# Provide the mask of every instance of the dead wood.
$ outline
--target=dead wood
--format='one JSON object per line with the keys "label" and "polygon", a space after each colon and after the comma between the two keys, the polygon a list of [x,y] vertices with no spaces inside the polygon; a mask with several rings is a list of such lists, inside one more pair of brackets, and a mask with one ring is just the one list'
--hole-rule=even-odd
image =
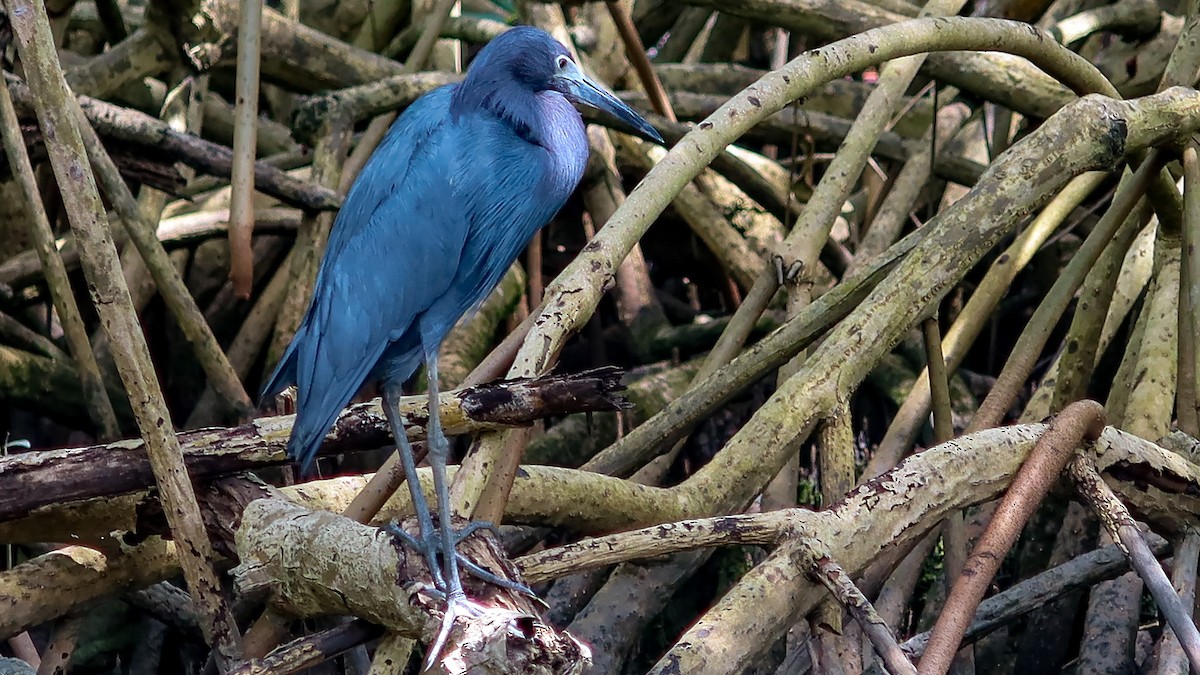
{"label": "dead wood", "polygon": [[[44,506],[132,492],[154,484],[141,441],[131,440],[87,447],[23,453],[0,459],[0,520],[13,520]],[[578,374],[498,382],[443,394],[442,418],[449,434],[460,434],[483,429],[527,425],[538,419],[575,413],[622,410],[629,405],[621,395],[620,370],[607,367]],[[293,415],[260,418],[240,427],[203,429],[178,434],[192,481],[202,481],[223,475],[284,464],[286,445]],[[390,443],[390,435],[378,399],[351,407],[339,418],[321,450],[322,456],[374,448]],[[411,425],[410,439],[421,440],[426,419],[424,396],[407,397],[404,412]]]}
{"label": "dead wood", "polygon": [[[462,467],[451,467],[461,512],[504,521],[507,556],[489,536],[472,537],[464,549],[488,566],[538,582],[552,608],[544,610],[595,650],[593,671],[767,673],[883,671],[850,615],[886,654],[891,668],[908,671],[896,645],[919,631],[918,621],[954,616],[978,668],[1009,673],[1074,663],[1079,671],[1183,672],[1200,641],[1190,624],[1200,503],[1194,333],[1200,330],[1200,163],[1194,78],[1200,63],[1200,11],[1152,0],[974,2],[974,17],[910,20],[941,5],[906,0],[633,0],[632,3],[515,4],[518,20],[548,29],[576,54],[580,64],[638,107],[668,139],[664,148],[632,142],[585,111],[593,160],[577,194],[516,264],[501,287],[443,348],[445,385],[614,364],[659,373],[629,392],[637,410],[622,409],[615,373],[587,386],[567,377],[560,390],[541,379],[467,389],[441,401],[454,432],[477,435]],[[432,87],[457,80],[479,47],[514,19],[506,2],[463,0],[461,16],[446,17],[444,0],[294,0],[264,9],[253,29],[235,0],[45,2],[54,43],[35,56],[21,42],[6,81],[22,119],[6,124],[6,141],[33,150],[19,190],[0,164],[0,543],[13,543],[13,569],[0,570],[0,635],[27,661],[50,667],[80,639],[73,658],[118,659],[138,673],[198,668],[214,653],[194,648],[231,598],[241,627],[271,601],[231,672],[269,675],[309,668],[352,646],[343,661],[320,666],[346,672],[401,672],[441,608],[420,559],[373,527],[411,516],[403,494],[362,527],[337,514],[358,503],[390,439],[376,402],[350,408],[327,439],[320,469],[345,475],[292,485],[283,450],[290,416],[265,417],[240,428],[194,429],[226,404],[222,391],[252,391],[269,371],[303,308],[342,191],[395,112]],[[77,384],[79,349],[61,338],[61,326],[97,337],[110,320],[117,286],[125,277],[137,312],[96,359],[124,434],[146,397],[123,393],[111,359],[143,333],[151,357],[131,391],[159,388],[183,434],[146,426],[146,438],[180,445],[198,510],[180,521],[178,491],[165,509],[139,440],[99,445]],[[586,663],[587,649],[543,624],[542,609],[469,580],[471,595],[502,610],[462,623],[447,670],[475,672],[566,671]],[[1014,476],[1038,472],[1028,455],[1047,419],[1080,399],[1104,395],[1110,425],[1075,467],[1079,486],[1134,554],[1138,571],[1097,586],[1129,568],[1114,546],[1089,554],[1099,523],[1077,504],[1063,509],[1067,493],[1044,463],[1038,490],[1009,489]],[[97,278],[95,229],[81,239],[66,230],[80,218],[89,165],[77,155],[61,198],[47,162],[60,164],[67,128],[32,125],[43,94],[62,79],[76,96],[119,172],[101,161],[114,255]],[[977,588],[998,591],[971,616],[920,571],[956,567],[946,516],[969,506],[966,534],[1008,524],[992,499],[1023,496],[1019,518],[1031,517],[1007,557],[1006,545],[985,547],[987,565],[969,566]],[[958,390],[928,433],[927,356],[914,330],[945,342],[945,375]],[[76,630],[117,604],[147,637],[134,647],[99,642]],[[230,566],[246,572],[235,598],[196,573],[197,552],[211,544],[226,592]],[[50,281],[26,234],[30,200],[42,202],[41,248],[66,269]],[[217,378],[190,353],[195,327],[211,328],[207,354],[229,359],[237,377]],[[240,262],[252,253],[255,273],[229,286],[229,247],[216,239],[238,232]],[[1144,580],[1178,632],[1145,620],[1138,602]],[[406,402],[411,438],[422,438],[423,397]],[[926,61],[912,86],[888,88],[906,62]],[[48,303],[73,295],[82,320],[69,322]],[[868,124],[871,98],[891,98],[884,124]],[[1179,547],[1168,566],[1181,604],[1152,556]],[[200,310],[182,324],[169,309],[183,300]],[[934,650],[923,671],[958,648],[957,638]],[[979,431],[925,450],[974,420]],[[904,642],[904,655],[922,657],[925,637]],[[152,249],[158,275],[149,276],[137,253]],[[1040,608],[1043,617],[1020,623],[1014,617]],[[29,0],[8,0],[5,7],[32,7]]]}
{"label": "dead wood", "polygon": [[[326,512],[312,512],[286,500],[259,500],[248,505],[236,539],[242,563],[232,572],[241,593],[254,593],[267,586],[277,606],[293,616],[303,617],[350,613],[402,635],[431,641],[440,628],[441,600],[427,593],[431,580],[423,559],[387,532]],[[541,621],[538,608],[529,598],[468,578],[463,579],[470,598],[479,605],[479,616],[459,620],[441,659],[447,672],[506,673],[572,673],[585,671],[591,657],[587,647]],[[468,537],[459,547],[463,554],[488,571],[510,580],[521,580],[485,530]]]}

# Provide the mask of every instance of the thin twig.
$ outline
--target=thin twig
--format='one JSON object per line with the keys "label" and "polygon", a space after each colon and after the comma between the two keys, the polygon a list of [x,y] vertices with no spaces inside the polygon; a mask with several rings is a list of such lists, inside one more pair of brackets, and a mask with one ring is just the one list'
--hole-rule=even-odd
{"label": "thin twig", "polygon": [[[935,443],[940,444],[950,440],[954,435],[951,413],[951,404],[947,370],[943,351],[939,322],[936,315],[925,320],[922,325],[926,354],[928,377],[933,407]],[[956,511],[948,514],[942,528],[943,547],[944,551],[943,579],[948,597],[965,565],[969,545],[963,511]],[[960,651],[959,659],[964,660],[964,665],[973,664],[973,651],[969,646]]]}
{"label": "thin twig", "polygon": [[1163,616],[1177,637],[1193,671],[1200,672],[1200,632],[1193,620],[1190,605],[1185,607],[1128,510],[1099,475],[1091,458],[1084,455],[1077,455],[1067,467],[1067,473],[1079,493],[1098,516],[1144,582]]}
{"label": "thin twig", "polygon": [[954,437],[948,375],[942,347],[941,333],[937,316],[936,315],[925,320],[922,324],[928,370],[928,379],[933,401],[934,432],[935,442],[939,444],[949,441]]}
{"label": "thin twig", "polygon": [[541,304],[544,291],[543,256],[543,239],[542,234],[539,230],[530,240],[526,250],[526,261],[525,265],[528,272],[528,287],[529,303],[536,306]]}
{"label": "thin twig", "polygon": [[1194,438],[1200,438],[1200,358],[1196,353],[1200,348],[1200,146],[1193,140],[1186,145],[1183,155],[1184,175],[1184,219],[1179,301],[1179,391],[1177,407],[1180,428]]}
{"label": "thin twig", "polygon": [[849,575],[839,564],[827,555],[820,555],[810,550],[808,563],[812,568],[811,575],[831,592],[841,606],[845,608],[859,624],[892,675],[916,675],[917,671],[914,665],[903,652],[886,624],[866,597],[854,584]]}
{"label": "thin twig", "polygon": [[654,111],[673,122],[678,121],[661,82],[651,64],[631,18],[618,0],[607,0],[606,6],[617,28],[625,48],[626,55],[635,69],[643,86],[646,91]]}
{"label": "thin twig", "polygon": [[1070,405],[1056,418],[1038,441],[1002,499],[991,522],[968,559],[959,578],[946,600],[943,611],[933,629],[927,649],[919,664],[921,675],[940,675],[949,669],[966,628],[1006,554],[1016,540],[1024,524],[1060,475],[1082,440],[1095,440],[1103,430],[1105,423],[1104,408],[1094,401],[1082,401]]}
{"label": "thin twig", "polygon": [[251,246],[254,224],[254,168],[256,157],[257,120],[261,40],[262,0],[241,0],[238,33],[236,80],[236,95],[231,183],[229,241],[230,253],[230,277],[236,296],[245,299],[249,298],[253,281],[253,254]]}

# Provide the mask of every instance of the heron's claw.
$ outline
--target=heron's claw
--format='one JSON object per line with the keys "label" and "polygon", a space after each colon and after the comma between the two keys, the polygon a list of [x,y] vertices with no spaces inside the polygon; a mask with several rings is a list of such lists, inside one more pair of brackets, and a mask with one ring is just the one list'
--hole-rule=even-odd
{"label": "heron's claw", "polygon": [[[436,530],[426,537],[416,537],[403,530],[393,522],[383,526],[385,530],[419,553],[424,557],[431,572],[435,587],[444,598],[448,589],[440,568],[436,562],[442,549],[440,535]],[[455,549],[455,557],[460,567],[481,581],[518,593],[536,598],[536,594],[526,585],[499,576],[483,568]],[[499,537],[499,529],[492,523],[485,521],[472,521],[462,528],[454,531],[454,541],[456,545],[479,530],[488,530]]]}
{"label": "heron's claw", "polygon": [[452,592],[445,596],[446,608],[442,618],[441,626],[435,640],[430,644],[424,664],[424,670],[428,671],[439,658],[456,620],[460,616],[480,617],[486,608],[468,599],[461,591]]}
{"label": "heron's claw", "polygon": [[533,590],[524,584],[496,575],[478,565],[460,553],[456,552],[456,556],[461,568],[480,580],[493,585],[540,600]]}

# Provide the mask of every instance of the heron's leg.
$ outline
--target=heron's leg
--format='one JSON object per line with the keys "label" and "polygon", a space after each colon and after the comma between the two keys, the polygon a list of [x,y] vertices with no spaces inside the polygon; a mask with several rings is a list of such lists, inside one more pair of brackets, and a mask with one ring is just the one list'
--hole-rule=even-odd
{"label": "heron's leg", "polygon": [[446,586],[438,560],[438,536],[433,524],[429,507],[421,488],[413,451],[406,434],[404,421],[399,412],[401,389],[399,384],[387,384],[384,389],[383,398],[383,407],[394,437],[419,525],[420,538],[413,538],[398,527],[387,529],[424,556],[436,589],[445,590]]}
{"label": "heron's leg", "polygon": [[461,586],[449,494],[449,487],[446,474],[449,452],[449,445],[441,426],[438,390],[437,350],[434,348],[426,351],[428,390],[427,460],[432,470],[436,496],[440,538],[445,580],[446,607],[439,633],[429,648],[425,661],[427,671],[439,657],[457,616],[475,613],[473,604],[466,596]]}
{"label": "heron's leg", "polygon": [[464,597],[458,568],[458,557],[455,550],[456,540],[453,525],[448,482],[446,474],[449,455],[449,444],[444,434],[440,420],[437,350],[432,348],[426,355],[428,394],[427,459],[433,474],[443,560],[448,604]]}
{"label": "heron's leg", "polygon": [[438,635],[430,646],[425,661],[426,671],[437,660],[458,616],[478,616],[483,608],[467,598],[462,588],[459,567],[460,560],[466,570],[484,581],[530,595],[535,595],[528,587],[494,575],[457,553],[456,544],[463,538],[480,529],[497,530],[493,524],[481,521],[472,522],[458,532],[454,530],[449,496],[449,486],[446,475],[449,456],[449,445],[440,422],[437,352],[435,348],[426,353],[428,392],[427,460],[432,470],[437,504],[440,543],[446,584],[441,590],[445,593],[446,608]]}
{"label": "heron's leg", "polygon": [[490,530],[499,540],[500,532],[494,524],[484,521],[473,521],[457,531],[453,527],[449,502],[449,486],[445,476],[450,448],[440,423],[438,395],[436,351],[432,357],[427,357],[427,375],[429,382],[429,422],[427,430],[427,441],[429,449],[427,459],[433,471],[437,498],[441,541],[446,579],[448,583],[447,591],[462,587],[459,566],[480,580],[516,592],[537,597],[528,586],[498,576],[484,569],[456,551],[456,544],[480,529]]}

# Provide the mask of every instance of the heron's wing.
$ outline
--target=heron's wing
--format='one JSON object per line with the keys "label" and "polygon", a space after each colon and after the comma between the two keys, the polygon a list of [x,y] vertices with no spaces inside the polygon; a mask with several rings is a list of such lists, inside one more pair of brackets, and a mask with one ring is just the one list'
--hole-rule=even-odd
{"label": "heron's wing", "polygon": [[[469,228],[458,272],[447,293],[437,299],[421,318],[421,334],[427,343],[437,344],[462,316],[476,307],[496,286],[533,235],[558,212],[577,185],[586,162],[586,144],[569,157],[555,156],[544,147],[528,142],[502,120],[490,115],[472,114],[461,119],[465,137],[470,139],[470,151],[461,155],[460,167],[453,177],[454,202],[468,214]],[[576,113],[568,122],[579,125],[579,135],[582,139],[582,125]]]}
{"label": "heron's wing", "polygon": [[260,400],[268,400],[297,382],[297,348],[309,340],[305,330],[316,318],[314,314],[320,310],[321,295],[319,289],[323,288],[330,268],[340,264],[340,254],[371,222],[372,217],[406,180],[414,162],[424,150],[423,146],[435,133],[447,116],[452,85],[447,85],[420,98],[400,115],[352,185],[332,227],[314,285],[315,291],[301,324],[272,374],[268,377],[260,395]]}
{"label": "heron's wing", "polygon": [[364,382],[390,343],[400,339],[420,313],[452,284],[468,229],[467,217],[447,199],[458,130],[445,115],[444,99],[436,93],[414,105],[397,121],[356,182],[334,224],[314,288],[313,301],[289,351],[297,389],[297,416],[289,443],[289,454],[307,466],[339,412]]}
{"label": "heron's wing", "polygon": [[[350,189],[329,237],[326,258],[359,238],[385,202],[391,202],[407,192],[410,199],[425,197],[441,198],[445,195],[424,195],[416,188],[430,184],[448,169],[445,156],[448,144],[452,144],[456,128],[451,122],[449,107],[454,85],[447,85],[432,91],[415,102],[401,114],[370,157]],[[393,222],[394,226],[420,230],[420,223]]]}

